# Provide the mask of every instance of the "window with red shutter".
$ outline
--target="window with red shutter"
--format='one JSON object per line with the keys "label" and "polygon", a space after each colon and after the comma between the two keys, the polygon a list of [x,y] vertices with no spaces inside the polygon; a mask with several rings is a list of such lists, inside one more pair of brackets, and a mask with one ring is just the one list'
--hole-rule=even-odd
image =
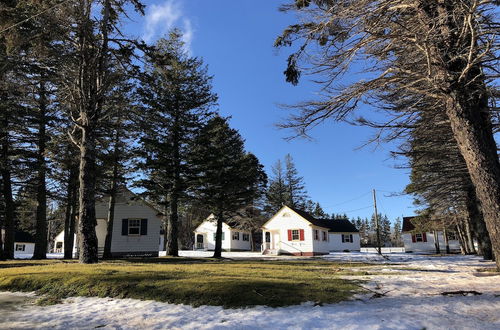
{"label": "window with red shutter", "polygon": [[304,241],[304,230],[302,229],[300,229],[300,241]]}
{"label": "window with red shutter", "polygon": [[292,231],[290,228],[288,231],[288,241],[292,241]]}
{"label": "window with red shutter", "polygon": [[422,232],[423,242],[427,242],[427,239],[425,231],[423,234]]}
{"label": "window with red shutter", "polygon": [[415,243],[416,243],[416,235],[414,234],[412,234],[412,242]]}

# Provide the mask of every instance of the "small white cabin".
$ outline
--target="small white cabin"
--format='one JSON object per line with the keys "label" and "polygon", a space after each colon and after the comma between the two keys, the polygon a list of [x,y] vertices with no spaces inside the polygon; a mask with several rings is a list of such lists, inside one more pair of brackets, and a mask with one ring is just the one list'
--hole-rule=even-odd
{"label": "small white cabin", "polygon": [[[419,252],[432,253],[436,252],[436,240],[432,231],[421,232],[417,231],[415,226],[412,222],[413,217],[403,217],[402,236],[406,253],[407,252]],[[453,231],[447,232],[448,238],[448,244],[451,251],[460,251],[460,242]],[[441,252],[446,250],[444,234],[443,231],[436,231],[439,245]]]}
{"label": "small white cabin", "polygon": [[[14,257],[23,257],[23,255],[33,255],[34,251],[35,243],[35,239],[30,233],[22,231],[15,231],[14,236]],[[2,240],[3,245],[5,241],[5,230],[3,229],[1,230]]]}
{"label": "small white cabin", "polygon": [[[226,251],[251,251],[251,233],[237,228],[236,224],[234,224],[228,221],[223,223],[222,230],[222,249]],[[212,213],[207,219],[202,222],[194,231],[195,241],[194,249],[199,250],[215,250],[215,237],[217,226],[217,222],[215,217]]]}
{"label": "small white cabin", "polygon": [[[116,199],[111,246],[111,252],[114,257],[149,256],[158,256],[161,242],[160,233],[162,222],[162,214],[149,204],[127,189],[122,187],[117,194]],[[97,220],[96,233],[98,241],[99,256],[103,253],[107,228],[108,198],[104,198],[96,202],[96,216]],[[64,230],[55,237],[54,248],[56,252],[64,252]],[[75,236],[74,253],[76,253],[76,234]]]}
{"label": "small white cabin", "polygon": [[359,232],[353,224],[348,220],[317,219],[307,213],[288,206],[283,206],[275,215],[262,226],[263,238],[262,250],[263,254],[286,254],[306,256],[320,255],[335,251],[360,251],[360,239]]}

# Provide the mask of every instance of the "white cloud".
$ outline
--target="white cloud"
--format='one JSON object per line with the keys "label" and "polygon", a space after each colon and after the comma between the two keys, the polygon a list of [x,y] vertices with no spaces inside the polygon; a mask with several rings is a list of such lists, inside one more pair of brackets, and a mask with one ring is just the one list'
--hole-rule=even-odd
{"label": "white cloud", "polygon": [[158,38],[163,36],[173,28],[178,28],[182,31],[183,35],[182,39],[185,43],[185,47],[188,52],[191,53],[191,45],[193,38],[194,30],[190,19],[186,17],[181,6],[180,6],[179,1],[171,0],[167,0],[160,4],[153,4],[147,7],[145,18],[143,40],[147,42],[151,42]]}

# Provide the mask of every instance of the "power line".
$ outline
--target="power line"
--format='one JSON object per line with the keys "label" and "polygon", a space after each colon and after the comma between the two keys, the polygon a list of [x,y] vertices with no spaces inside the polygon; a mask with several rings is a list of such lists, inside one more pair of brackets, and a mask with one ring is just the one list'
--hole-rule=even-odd
{"label": "power line", "polygon": [[365,207],[364,207],[352,210],[346,211],[342,211],[336,213],[342,214],[343,213],[347,214],[348,213],[357,211],[369,208],[372,208],[373,206],[373,204]]}
{"label": "power line", "polygon": [[331,205],[326,205],[331,208],[332,207],[333,207],[349,203],[350,202],[360,199],[363,197],[364,197],[371,193],[369,192],[367,192],[362,195],[352,199],[339,203]]}

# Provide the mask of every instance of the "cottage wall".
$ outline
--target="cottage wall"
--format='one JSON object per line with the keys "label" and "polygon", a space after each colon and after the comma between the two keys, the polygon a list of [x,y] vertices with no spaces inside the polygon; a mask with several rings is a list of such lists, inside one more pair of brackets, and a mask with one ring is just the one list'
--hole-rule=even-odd
{"label": "cottage wall", "polygon": [[[206,220],[196,228],[195,233],[195,246],[196,244],[196,235],[200,234],[204,235],[204,243],[205,249],[210,250],[215,250],[215,243],[214,234],[216,231],[216,227],[217,227],[215,219],[213,217],[207,220]],[[224,234],[224,238],[222,241],[222,250],[231,250],[231,243],[232,239],[231,234],[231,229],[227,224],[223,223],[222,230]]]}
{"label": "cottage wall", "polygon": [[[114,222],[112,236],[111,251],[113,255],[119,256],[139,254],[144,254],[158,255],[160,239],[161,221],[157,211],[148,206],[142,201],[138,199],[125,199],[115,204]],[[147,219],[147,234],[134,236],[122,235],[122,219]],[[100,202],[96,204],[96,217],[100,220],[96,229],[96,233],[98,236],[98,246],[103,248],[106,234],[106,221],[108,209],[108,204],[105,202]]]}
{"label": "cottage wall", "polygon": [[[353,251],[360,251],[360,237],[359,233],[329,233],[330,239],[330,251],[342,251],[346,250]],[[347,242],[342,242],[342,234],[347,235],[352,235],[353,239],[353,243]]]}
{"label": "cottage wall", "polygon": [[[313,236],[312,225],[290,209],[284,208],[262,227],[263,231],[270,231],[277,234],[271,238],[276,240],[276,246],[280,253],[291,254],[314,254]],[[304,241],[290,241],[288,238],[288,230],[294,230],[292,229],[304,230]]]}
{"label": "cottage wall", "polygon": [[[435,252],[435,243],[434,234],[431,232],[426,232],[427,242],[412,242],[412,232],[404,232],[402,236],[406,252]],[[438,238],[441,251],[445,253],[446,249],[445,242],[443,232],[439,231],[438,234]],[[455,251],[460,251],[460,244],[458,240],[449,240],[449,244],[450,250]]]}

